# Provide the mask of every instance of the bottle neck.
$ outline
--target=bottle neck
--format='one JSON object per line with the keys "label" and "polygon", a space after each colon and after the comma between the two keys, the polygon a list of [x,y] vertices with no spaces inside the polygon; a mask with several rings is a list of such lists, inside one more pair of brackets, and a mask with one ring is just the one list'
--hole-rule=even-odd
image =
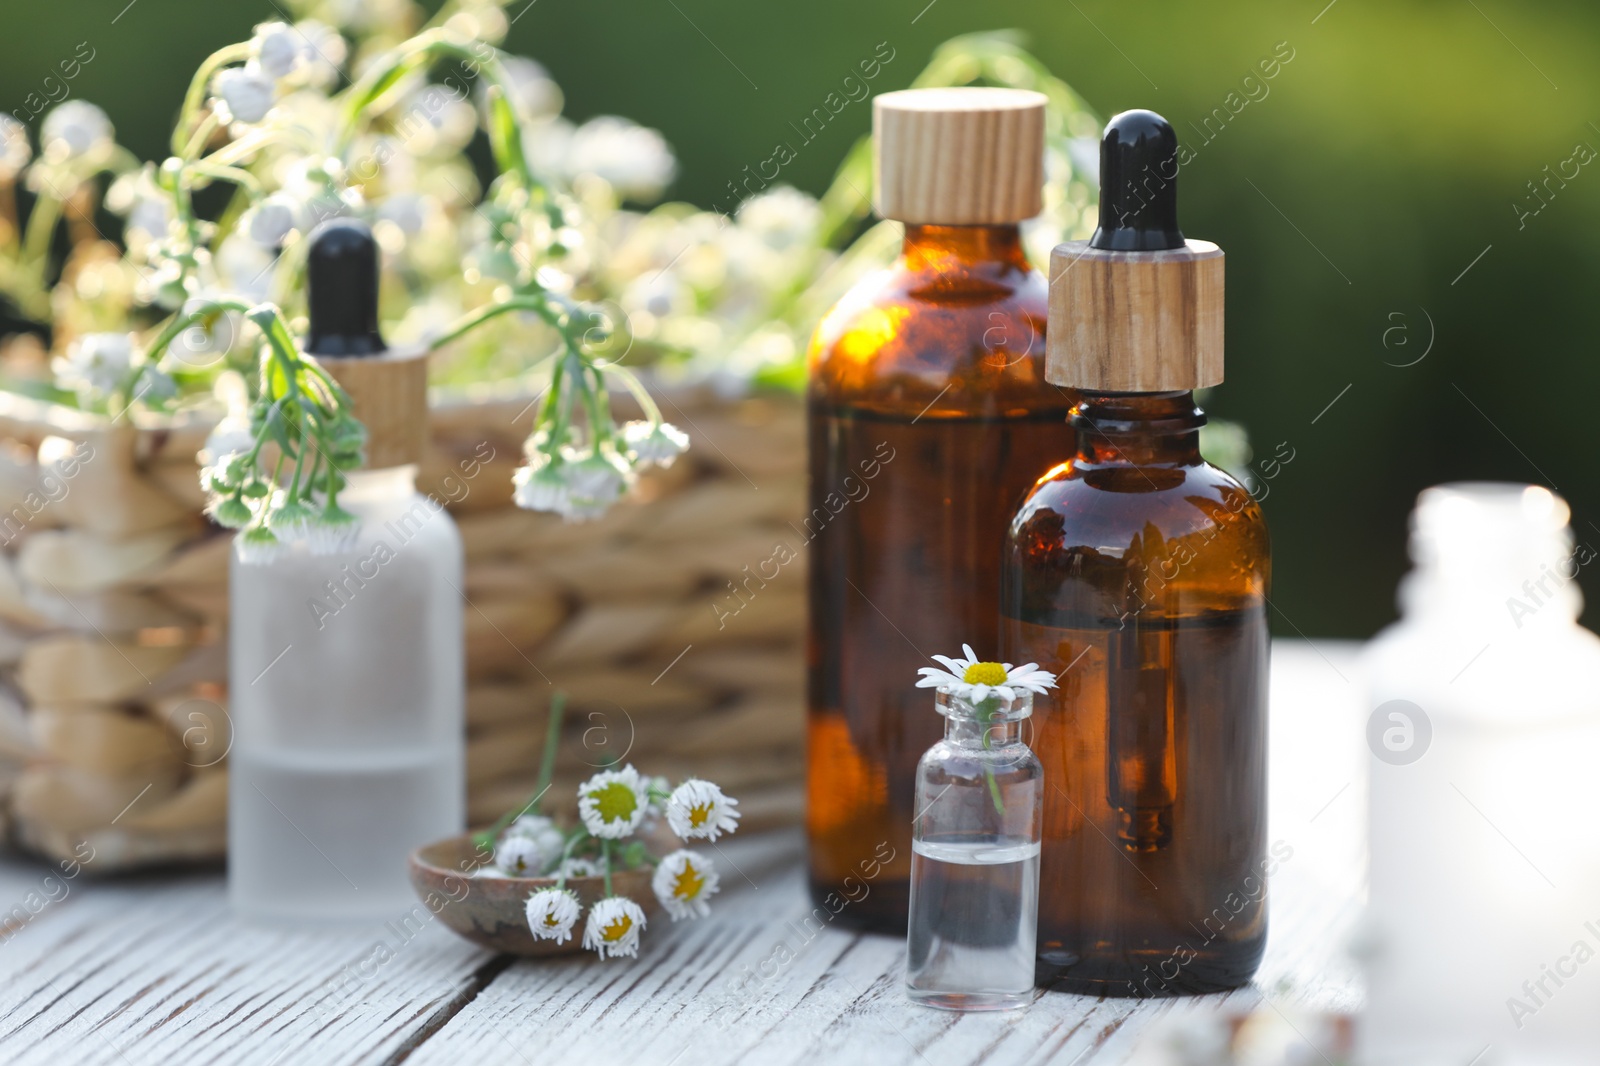
{"label": "bottle neck", "polygon": [[1517,630],[1570,627],[1582,612],[1582,598],[1576,578],[1580,568],[1596,556],[1587,544],[1575,544],[1566,503],[1544,488],[1528,486],[1469,483],[1431,487],[1421,495],[1412,519],[1411,554],[1414,565],[1401,581],[1398,600],[1404,618],[1452,628],[1472,627],[1486,632],[1503,624]]}
{"label": "bottle neck", "polygon": [[975,718],[951,716],[946,719],[945,739],[947,743],[961,747],[996,748],[1021,742],[1023,719],[999,720],[986,724]]}
{"label": "bottle neck", "polygon": [[1084,392],[1069,415],[1069,421],[1077,431],[1079,465],[1187,466],[1200,464],[1199,431],[1207,422],[1205,414],[1195,403],[1192,390],[1150,393]]}
{"label": "bottle neck", "polygon": [[340,500],[351,503],[399,498],[405,497],[415,493],[418,468],[414,463],[378,469],[360,469],[346,474],[346,487],[340,494]]}
{"label": "bottle neck", "polygon": [[979,225],[947,225],[906,223],[901,257],[912,270],[930,270],[944,272],[983,267],[1026,270],[1030,268],[1024,249],[1020,228],[1017,224]]}

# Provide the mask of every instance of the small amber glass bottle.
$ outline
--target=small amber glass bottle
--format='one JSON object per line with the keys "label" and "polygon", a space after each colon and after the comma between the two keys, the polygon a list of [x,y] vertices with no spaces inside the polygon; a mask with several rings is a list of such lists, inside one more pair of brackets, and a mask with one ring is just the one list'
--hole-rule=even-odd
{"label": "small amber glass bottle", "polygon": [[1004,655],[1059,674],[1057,688],[1037,702],[1035,747],[1046,773],[1036,980],[1043,987],[1095,995],[1162,996],[1228,989],[1248,982],[1259,962],[1266,934],[1266,750],[1268,537],[1258,504],[1234,478],[1200,458],[1197,438],[1205,421],[1191,390],[1221,382],[1223,255],[1212,243],[1184,240],[1176,221],[1176,137],[1161,117],[1139,110],[1114,117],[1102,144],[1101,226],[1090,242],[1063,244],[1052,256],[1048,378],[1084,392],[1070,419],[1078,431],[1076,450],[1039,480],[1011,522],[1005,548],[1002,598]]}
{"label": "small amber glass bottle", "polygon": [[809,354],[810,503],[801,528],[809,544],[808,803],[809,880],[813,897],[840,924],[905,935],[915,780],[918,759],[940,736],[920,691],[903,684],[938,649],[997,641],[999,562],[1006,517],[1035,479],[1037,457],[1061,454],[1073,445],[1066,417],[1073,398],[1044,380],[1045,279],[1026,260],[1017,223],[1040,210],[1045,97],[1035,92],[974,88],[887,93],[875,98],[878,214],[905,223],[903,256],[890,268],[864,279],[821,321]]}

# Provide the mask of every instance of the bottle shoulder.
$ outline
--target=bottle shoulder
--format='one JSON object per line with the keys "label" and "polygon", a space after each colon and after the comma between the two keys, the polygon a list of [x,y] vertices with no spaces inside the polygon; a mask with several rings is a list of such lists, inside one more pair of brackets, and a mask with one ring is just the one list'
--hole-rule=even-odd
{"label": "bottle shoulder", "polygon": [[1035,270],[1011,267],[949,278],[932,271],[911,269],[902,262],[864,278],[827,313],[813,334],[808,354],[810,393],[813,401],[897,410],[908,407],[915,415],[934,402],[928,417],[1008,411],[1068,410],[1074,397],[1044,380],[1045,330],[1048,313],[1048,281]]}
{"label": "bottle shoulder", "polygon": [[1212,465],[1079,467],[1073,461],[1057,467],[1037,483],[1014,516],[1007,532],[1002,599],[1008,617],[1051,625],[1085,624],[1152,612],[1171,618],[1227,615],[1264,610],[1270,581],[1270,543],[1259,505],[1237,480]]}
{"label": "bottle shoulder", "polygon": [[1128,543],[1131,538],[1158,534],[1164,541],[1217,531],[1217,536],[1259,542],[1264,550],[1268,534],[1262,509],[1250,492],[1229,473],[1205,461],[1186,466],[1086,465],[1073,458],[1049,470],[1031,489],[1011,522],[1013,538],[1030,531],[1035,537],[1049,531],[1058,545],[1078,544],[1105,547]]}

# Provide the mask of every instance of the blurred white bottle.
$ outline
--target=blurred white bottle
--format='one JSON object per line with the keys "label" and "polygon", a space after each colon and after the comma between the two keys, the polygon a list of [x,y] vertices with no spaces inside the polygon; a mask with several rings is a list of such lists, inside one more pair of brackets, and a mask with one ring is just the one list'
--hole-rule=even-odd
{"label": "blurred white bottle", "polygon": [[1592,1064],[1600,1053],[1600,833],[1596,831],[1594,778],[1600,753],[1600,639],[1576,623],[1582,600],[1574,577],[1595,551],[1573,543],[1567,503],[1542,487],[1462,482],[1423,491],[1412,518],[1411,553],[1415,565],[1398,590],[1401,619],[1374,639],[1367,652],[1370,684],[1370,959],[1367,1010],[1359,1030],[1363,1066],[1479,1066]]}
{"label": "blurred white bottle", "polygon": [[416,493],[415,473],[426,424],[426,365],[422,354],[389,352],[377,330],[377,248],[364,224],[339,218],[314,232],[308,267],[312,335],[305,346],[344,387],[368,430],[368,469],[351,472],[338,503],[362,522],[358,541],[346,551],[315,556],[301,543],[268,562],[233,560],[230,573],[230,701],[234,732],[230,758],[229,895],[235,910],[245,917],[275,919],[360,919],[391,915],[416,904],[408,882],[407,857],[413,848],[464,829],[463,545],[451,517],[437,502]]}

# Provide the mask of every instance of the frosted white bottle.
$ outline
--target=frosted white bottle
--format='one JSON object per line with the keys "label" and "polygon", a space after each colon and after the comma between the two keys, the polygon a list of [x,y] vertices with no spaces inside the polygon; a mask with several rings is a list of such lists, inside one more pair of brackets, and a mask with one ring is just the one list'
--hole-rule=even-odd
{"label": "frosted white bottle", "polygon": [[1541,487],[1479,483],[1440,486],[1422,492],[1412,522],[1413,569],[1400,586],[1401,619],[1372,642],[1367,663],[1370,682],[1370,961],[1368,1006],[1358,1032],[1365,1066],[1575,1066],[1594,1063],[1600,1052],[1600,833],[1596,829],[1595,774],[1600,755],[1600,639],[1575,623],[1582,605],[1574,575],[1595,553],[1573,543],[1566,503]]}
{"label": "frosted white bottle", "polygon": [[422,844],[462,831],[464,824],[462,546],[449,514],[414,490],[414,466],[353,474],[340,505],[362,520],[362,534],[354,551],[315,557],[298,548],[271,564],[231,563],[230,675],[234,741],[231,753],[229,890],[233,904],[242,914],[278,918],[360,918],[402,911],[415,902],[405,873],[408,853]]}
{"label": "frosted white bottle", "polygon": [[244,562],[235,551],[230,572],[230,702],[234,734],[230,756],[229,895],[236,912],[249,919],[352,920],[391,916],[416,904],[407,877],[407,857],[414,848],[464,829],[463,550],[457,527],[440,504],[416,492],[415,475],[426,426],[426,366],[422,354],[390,352],[377,331],[378,252],[369,230],[359,222],[337,218],[313,232],[308,262],[311,332],[306,347],[345,388],[368,431],[368,469],[351,471],[338,503],[362,523],[353,548],[322,556],[297,543],[271,562]]}

